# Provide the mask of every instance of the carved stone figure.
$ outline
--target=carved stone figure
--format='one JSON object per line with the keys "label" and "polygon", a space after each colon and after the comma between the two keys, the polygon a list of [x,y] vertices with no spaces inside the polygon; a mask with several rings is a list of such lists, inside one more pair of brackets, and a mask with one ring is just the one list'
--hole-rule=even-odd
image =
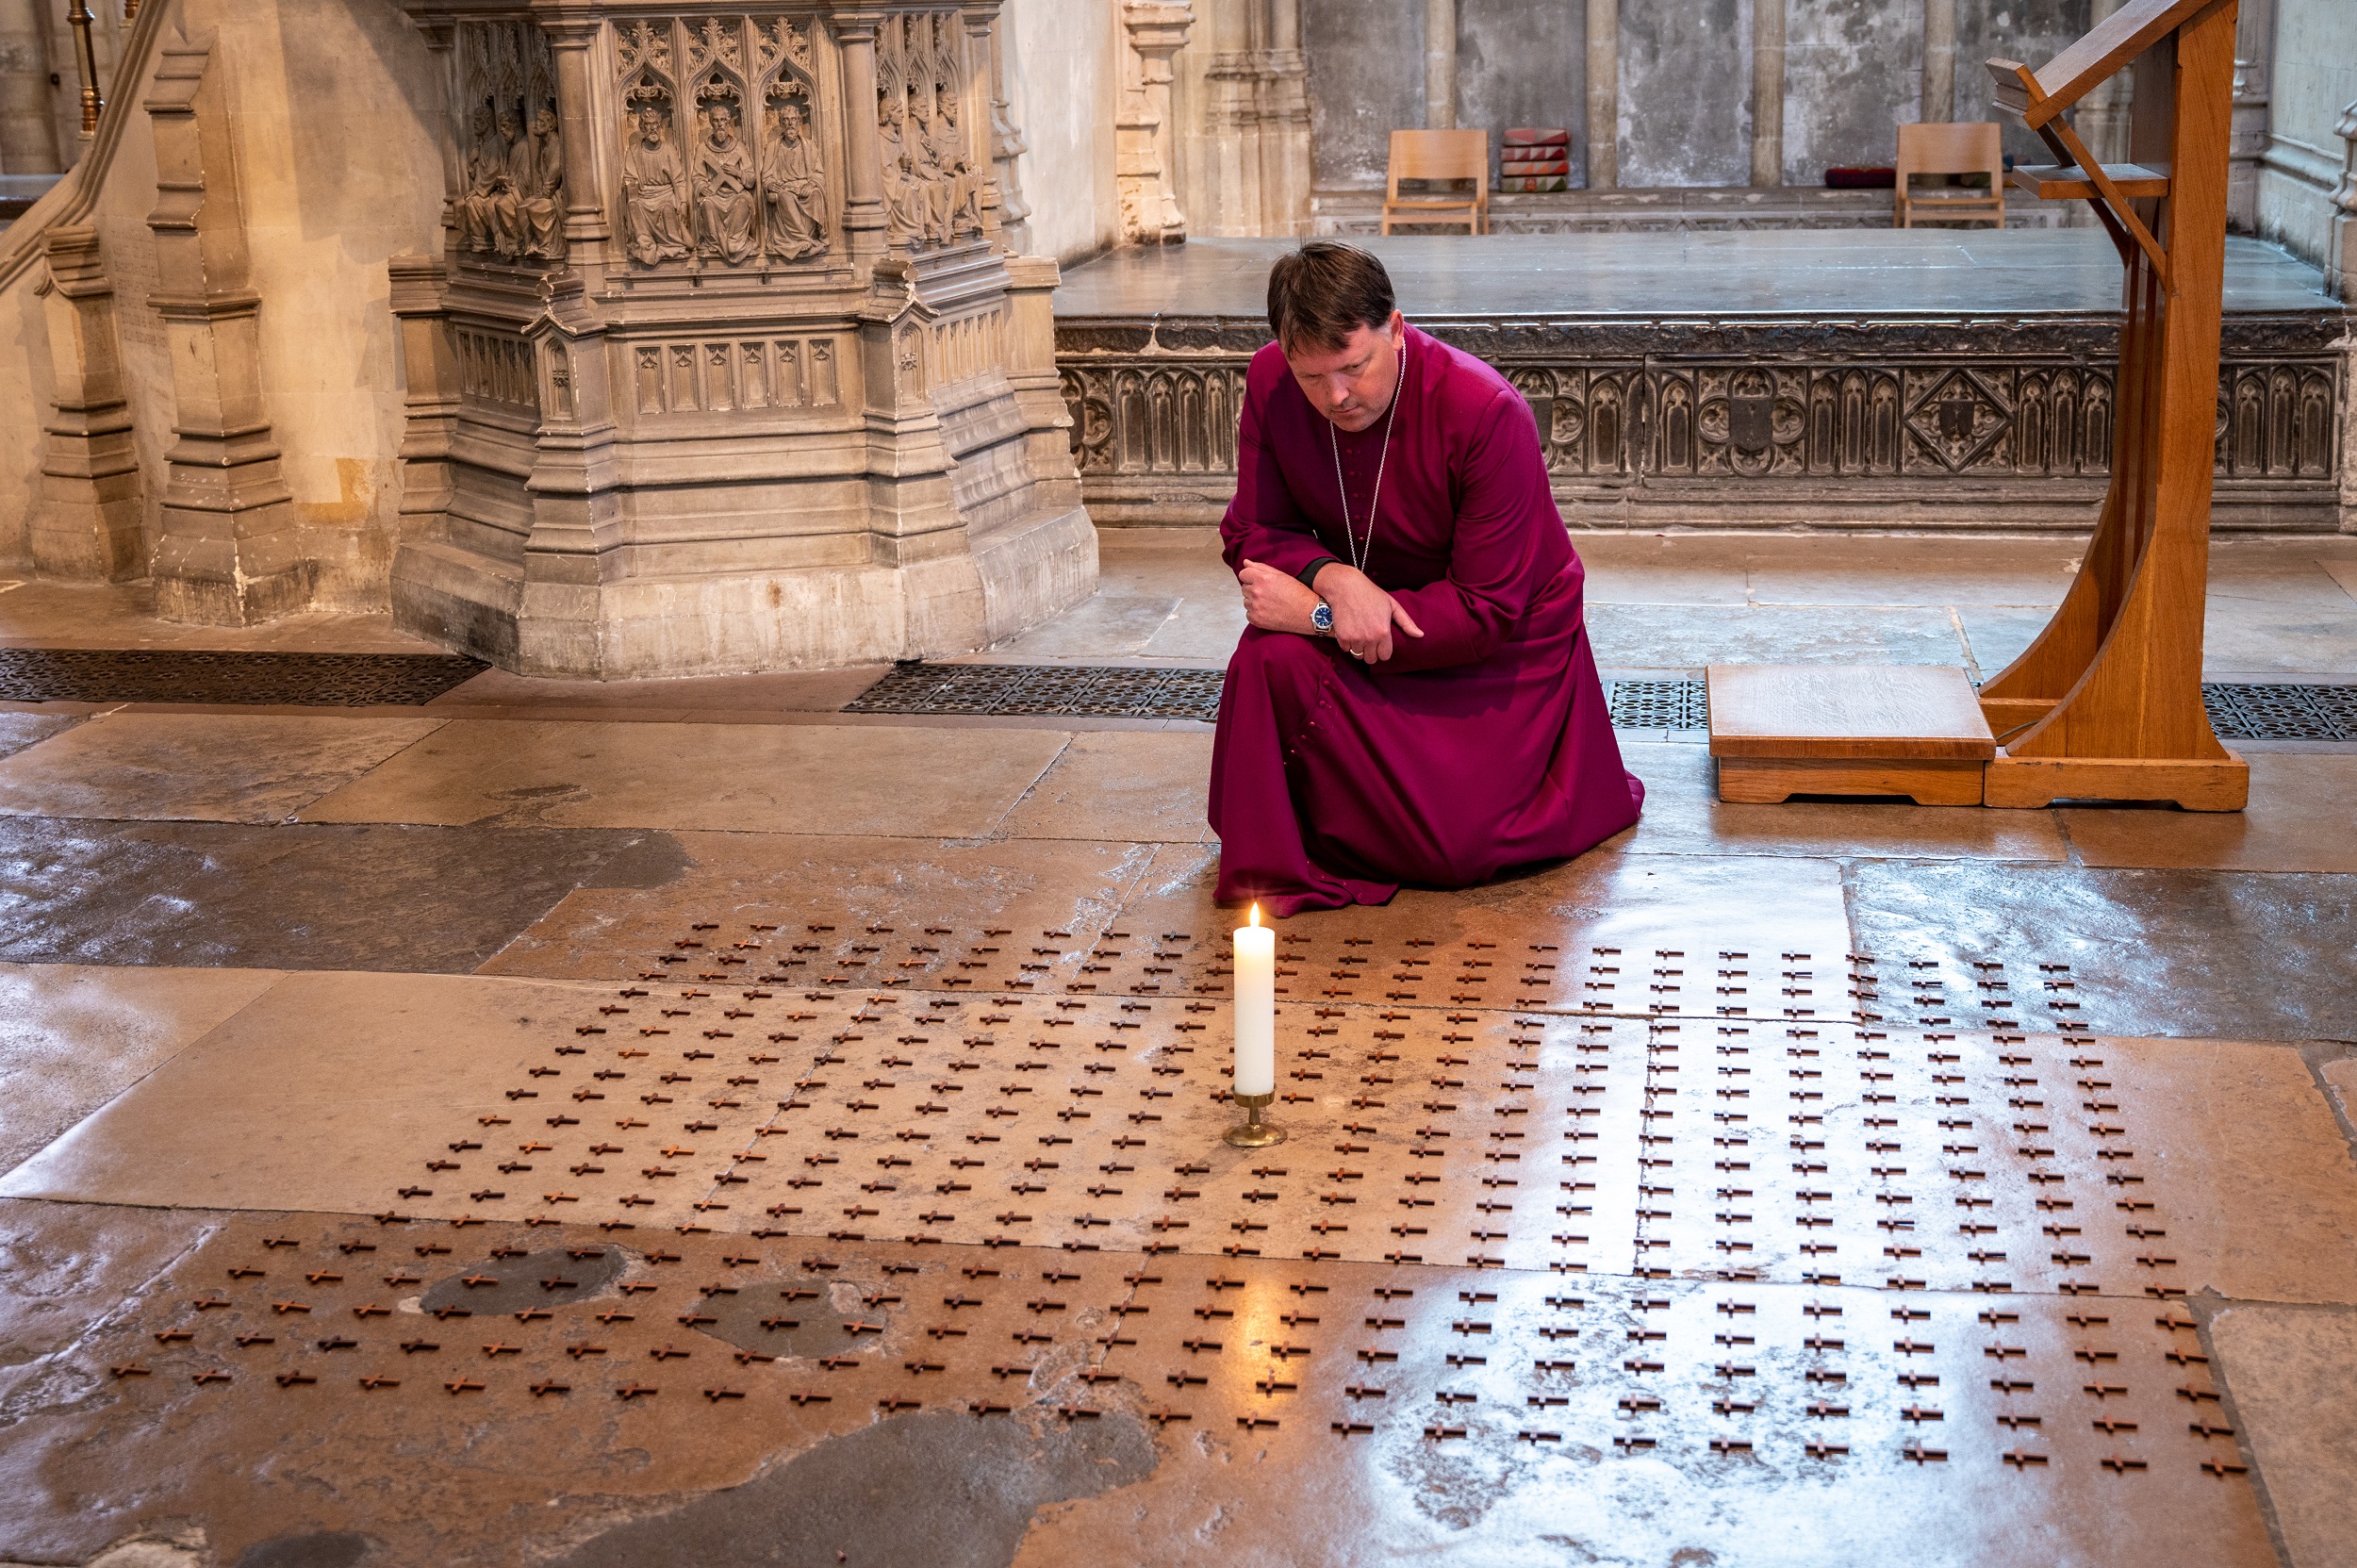
{"label": "carved stone figure", "polygon": [[914,168],[914,205],[926,239],[938,246],[950,240],[951,178],[941,162],[939,141],[931,118],[920,112],[912,115],[905,131],[905,140]]}
{"label": "carved stone figure", "polygon": [[533,141],[523,134],[519,118],[514,111],[501,110],[496,120],[497,189],[490,200],[492,251],[503,259],[514,260],[523,256],[527,225],[522,206],[536,174]]}
{"label": "carved stone figure", "polygon": [[738,135],[735,107],[725,102],[715,102],[705,109],[706,134],[696,154],[693,185],[700,256],[717,256],[733,265],[750,258],[755,250],[756,188],[750,150]]}
{"label": "carved stone figure", "polygon": [[465,163],[465,188],[453,203],[461,249],[470,253],[489,253],[494,247],[494,208],[499,194],[508,176],[502,143],[493,143],[494,119],[488,106],[479,107],[473,112],[471,145]]}
{"label": "carved stone figure", "polygon": [[689,258],[693,252],[688,234],[688,200],[685,176],[679,152],[671,143],[665,109],[659,104],[646,103],[638,107],[635,129],[623,153],[622,182],[631,256],[642,266]]}
{"label": "carved stone figure", "polygon": [[883,178],[883,194],[889,243],[903,246],[922,242],[925,227],[920,215],[923,198],[917,181],[917,167],[905,134],[905,110],[899,103],[887,97],[880,107],[879,129]]}
{"label": "carved stone figure", "polygon": [[937,97],[937,118],[933,137],[936,161],[942,173],[946,214],[945,230],[949,238],[983,232],[980,210],[980,185],[967,139],[957,119],[955,96],[945,88]]}
{"label": "carved stone figure", "polygon": [[817,144],[809,135],[802,107],[790,102],[781,106],[771,120],[771,131],[763,159],[762,189],[765,206],[765,249],[783,260],[799,260],[821,254],[828,248],[823,168]]}
{"label": "carved stone figure", "polygon": [[532,151],[528,173],[522,184],[526,255],[536,258],[561,259],[566,250],[561,195],[563,184],[563,151],[555,110],[544,107],[535,117],[532,139],[521,144]]}

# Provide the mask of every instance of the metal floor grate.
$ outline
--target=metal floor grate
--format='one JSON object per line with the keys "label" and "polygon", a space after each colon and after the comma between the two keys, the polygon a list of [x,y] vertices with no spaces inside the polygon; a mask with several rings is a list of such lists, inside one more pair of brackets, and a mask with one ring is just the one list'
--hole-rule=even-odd
{"label": "metal floor grate", "polygon": [[[2205,706],[2216,733],[2222,739],[2357,741],[2357,685],[2257,685],[2209,683],[2202,687]],[[1605,683],[1615,728],[1703,731],[1709,727],[1706,683],[1700,680],[1641,681],[1628,680]]]}
{"label": "metal floor grate", "polygon": [[2204,704],[2215,731],[2221,739],[2309,739],[2332,741],[2357,741],[2357,685],[2206,684],[2203,688]]}
{"label": "metal floor grate", "polygon": [[468,657],[440,654],[381,654],[187,650],[79,650],[0,648],[0,701],[296,705],[318,706],[421,705],[463,684],[489,667]]}
{"label": "metal floor grate", "polygon": [[1705,682],[1692,680],[1618,680],[1604,683],[1611,721],[1615,729],[1689,731],[1707,729],[1707,706]]}
{"label": "metal floor grate", "polygon": [[842,711],[849,713],[914,715],[1013,715],[1184,718],[1210,721],[1216,718],[1223,674],[1220,670],[1056,666],[907,664],[895,668]]}

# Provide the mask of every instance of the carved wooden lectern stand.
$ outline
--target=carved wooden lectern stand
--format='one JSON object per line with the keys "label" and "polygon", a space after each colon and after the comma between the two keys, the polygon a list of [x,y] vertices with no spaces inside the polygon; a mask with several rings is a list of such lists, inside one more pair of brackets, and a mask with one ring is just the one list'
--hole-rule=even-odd
{"label": "carved wooden lectern stand", "polygon": [[[1713,668],[1710,738],[1724,800],[1775,801],[1793,793],[1911,794],[1927,802],[1961,803],[1968,756],[1985,757],[1978,799],[1988,806],[2041,807],[2061,797],[2173,801],[2191,810],[2241,810],[2248,799],[2248,765],[2216,739],[2200,700],[2201,653],[2218,367],[2236,0],[2131,0],[2038,72],[2008,60],[1988,61],[1999,105],[2036,132],[2061,161],[2054,167],[2016,169],[2012,183],[2040,197],[2089,200],[2125,265],[2125,312],[2118,368],[2117,430],[2108,492],[2082,569],[2051,622],[2024,653],[1978,692],[1978,716],[1953,700],[1966,688],[1962,671]],[[2134,68],[2130,164],[2098,165],[2063,114],[2102,82]],[[1929,692],[1940,677],[1957,691]]]}
{"label": "carved wooden lectern stand", "polygon": [[[2120,253],[2126,272],[2117,436],[2109,490],[2081,572],[2051,623],[2024,654],[1982,688],[1981,704],[2003,748],[1987,767],[1986,804],[2040,807],[2060,795],[2174,801],[2190,809],[2241,810],[2248,798],[2248,766],[2216,740],[2200,700],[2201,652],[2214,457],[2236,0],[2140,0],[2125,6],[2036,74],[2011,61],[1989,61],[1999,104],[2037,132],[2065,166],[2016,172],[2015,182],[2041,196],[2088,199]],[[2129,166],[2098,165],[2062,113],[2132,61],[2134,70]]]}

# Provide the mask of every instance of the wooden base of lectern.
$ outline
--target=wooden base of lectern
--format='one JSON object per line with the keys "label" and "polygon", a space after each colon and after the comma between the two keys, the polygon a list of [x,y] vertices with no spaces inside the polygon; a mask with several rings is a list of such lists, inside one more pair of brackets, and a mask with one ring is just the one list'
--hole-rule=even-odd
{"label": "wooden base of lectern", "polygon": [[1965,671],[1948,667],[1794,667],[1711,666],[1707,670],[1711,754],[1718,760],[1719,799],[1730,802],[1776,803],[1795,794],[1906,796],[1924,805],[1977,805],[1983,801],[1985,767],[1997,750]]}
{"label": "wooden base of lectern", "polygon": [[2249,765],[2229,748],[2224,760],[2203,760],[2010,757],[2001,749],[1986,768],[1985,803],[1992,807],[2035,809],[2070,799],[2173,802],[2188,811],[2229,812],[2245,809],[2249,794]]}

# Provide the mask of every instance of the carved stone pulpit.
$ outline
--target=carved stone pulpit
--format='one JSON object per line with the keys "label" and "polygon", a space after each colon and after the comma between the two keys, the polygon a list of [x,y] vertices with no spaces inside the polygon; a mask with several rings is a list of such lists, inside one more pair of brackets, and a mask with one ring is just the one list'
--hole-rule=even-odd
{"label": "carved stone pulpit", "polygon": [[404,537],[391,574],[401,626],[523,672],[610,678],[718,673],[968,652],[1022,630],[1094,591],[1096,536],[1080,503],[1052,355],[1053,261],[1014,256],[1002,244],[988,91],[996,0],[956,6],[812,5],[690,16],[630,5],[409,5],[408,11],[447,63],[444,254],[392,264],[406,386]]}

